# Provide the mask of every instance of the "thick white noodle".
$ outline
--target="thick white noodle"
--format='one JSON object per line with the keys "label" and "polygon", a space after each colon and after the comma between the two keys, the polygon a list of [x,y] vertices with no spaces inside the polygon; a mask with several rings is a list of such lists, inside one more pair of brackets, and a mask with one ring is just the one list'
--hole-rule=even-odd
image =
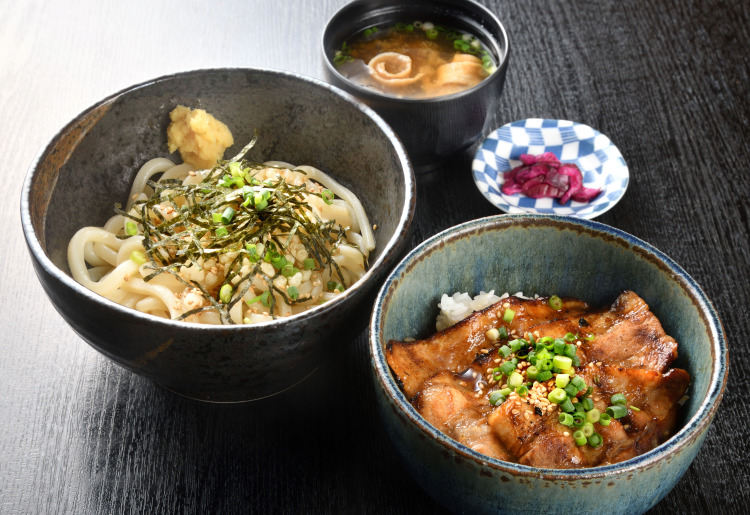
{"label": "thick white noodle", "polygon": [[144,192],[148,181],[155,175],[159,173],[164,172],[170,168],[175,166],[173,162],[165,158],[154,158],[145,163],[138,172],[132,184],[127,203],[127,209],[129,209],[137,195]]}
{"label": "thick white noodle", "polygon": [[348,189],[320,170],[311,166],[303,165],[295,168],[299,170],[302,170],[312,179],[330,189],[334,194],[349,203],[354,210],[355,218],[359,224],[360,230],[365,248],[369,251],[375,250],[375,241],[373,232],[367,216],[358,198]]}
{"label": "thick white noodle", "polygon": [[[138,265],[131,257],[134,251],[144,252],[141,235],[125,238],[127,221],[131,221],[127,216],[115,215],[106,222],[104,227],[83,227],[72,237],[68,247],[68,262],[73,278],[87,288],[124,306],[155,315],[174,319],[183,314],[182,298],[187,292],[184,284],[170,274],[160,274],[147,282],[142,279],[153,272],[148,265]],[[326,219],[334,215],[345,218],[344,212],[348,213],[346,239],[358,248],[341,246],[333,257],[344,276],[340,279],[350,284],[365,274],[365,258],[375,247],[372,229],[360,202],[354,194],[318,169],[308,166],[297,167],[288,163],[277,161],[266,165],[304,172],[306,177],[331,190],[337,197],[331,207],[339,206],[339,212],[333,210],[325,215]],[[158,174],[162,174],[158,180],[179,179],[185,184],[199,183],[209,171],[191,172],[193,168],[186,164],[174,165],[169,159],[157,158],[146,162],[136,175],[128,200],[128,210],[136,199],[146,198],[150,190],[147,183]],[[300,281],[301,271],[296,278],[299,291],[318,301],[334,299],[338,294],[325,291],[322,285],[335,278],[326,270],[312,282],[309,271],[305,280]],[[267,313],[243,312],[246,308],[245,302],[237,302],[230,312],[232,322],[243,323],[243,316],[252,322],[271,320]],[[289,306],[278,293],[274,293],[278,315],[287,316],[309,309],[310,305],[304,304]],[[190,317],[190,321],[206,324],[221,324],[219,312],[209,310]],[[244,297],[248,299],[269,288],[265,280],[253,279],[253,286]],[[209,272],[198,269],[201,278]]]}

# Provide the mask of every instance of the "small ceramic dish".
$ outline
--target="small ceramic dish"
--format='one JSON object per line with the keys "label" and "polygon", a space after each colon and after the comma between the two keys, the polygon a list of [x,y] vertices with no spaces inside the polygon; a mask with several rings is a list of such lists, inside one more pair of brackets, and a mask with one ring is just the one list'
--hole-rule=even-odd
{"label": "small ceramic dish", "polygon": [[[472,166],[473,177],[480,192],[497,208],[508,213],[532,213],[566,215],[589,219],[595,218],[612,208],[623,197],[629,182],[629,173],[627,165],[620,152],[607,136],[586,125],[565,120],[531,118],[506,124],[493,132],[486,138],[476,153]],[[503,174],[521,164],[519,157],[523,154],[539,155],[545,152],[552,152],[562,162],[576,164],[582,172],[584,187],[603,189],[601,193],[590,202],[584,203],[571,200],[563,204],[552,198],[532,198],[522,194],[506,195],[501,190],[504,180]]]}

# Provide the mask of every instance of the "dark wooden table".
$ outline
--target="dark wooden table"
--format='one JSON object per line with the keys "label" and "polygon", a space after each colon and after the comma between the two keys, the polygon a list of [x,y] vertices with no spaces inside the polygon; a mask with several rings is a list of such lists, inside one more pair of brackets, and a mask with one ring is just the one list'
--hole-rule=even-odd
{"label": "dark wooden table", "polygon": [[[229,66],[278,68],[323,78],[319,43],[323,25],[344,0],[109,2],[20,0],[0,2],[0,125],[2,216],[0,355],[0,513],[433,513],[442,511],[405,473],[384,434],[374,405],[364,327],[357,327],[340,358],[318,382],[268,401],[228,406],[204,404],[181,398],[111,363],[77,337],[54,311],[33,274],[19,225],[19,199],[24,173],[43,144],[73,116],[110,93],[144,80],[181,70]],[[563,118],[586,123],[608,135],[621,150],[630,167],[631,185],[622,201],[598,220],[633,234],[672,256],[704,289],[721,315],[731,348],[731,373],[724,400],[699,456],[675,489],[652,511],[656,513],[746,513],[750,502],[750,411],[747,400],[750,389],[750,221],[750,4],[741,1],[613,0],[602,1],[484,0],[508,28],[513,51],[505,91],[494,125],[529,117]],[[473,186],[469,152],[448,161],[435,174],[420,177],[413,244],[451,225],[497,212]]]}

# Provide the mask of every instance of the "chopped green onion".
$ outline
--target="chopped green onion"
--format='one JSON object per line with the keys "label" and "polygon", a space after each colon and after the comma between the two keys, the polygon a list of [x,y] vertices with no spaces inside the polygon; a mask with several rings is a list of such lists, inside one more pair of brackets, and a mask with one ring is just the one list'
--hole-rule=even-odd
{"label": "chopped green onion", "polygon": [[624,417],[628,411],[626,406],[620,405],[614,405],[609,407],[605,410],[608,415],[612,418],[618,419]]}
{"label": "chopped green onion", "polygon": [[554,295],[549,298],[548,303],[551,308],[555,310],[559,310],[562,309],[562,302],[559,296],[555,295]]}
{"label": "chopped green onion", "polygon": [[125,225],[125,229],[126,233],[127,234],[131,236],[137,234],[137,224],[131,221],[127,221]]}
{"label": "chopped green onion", "polygon": [[212,213],[212,221],[215,223],[221,223],[222,221],[222,213]]}
{"label": "chopped green onion", "polygon": [[436,39],[438,35],[438,31],[435,29],[430,29],[425,32],[427,38],[431,40],[432,40]]}
{"label": "chopped green onion", "polygon": [[559,404],[563,402],[563,401],[567,399],[567,395],[564,390],[559,388],[555,388],[554,390],[549,393],[547,397],[549,401],[555,404]]}
{"label": "chopped green onion", "polygon": [[334,292],[337,290],[342,293],[345,289],[343,285],[334,281],[329,281],[327,284],[327,289],[330,291]]}
{"label": "chopped green onion", "polygon": [[587,422],[596,423],[601,419],[601,413],[598,409],[594,408],[589,410],[586,413],[586,418]]}
{"label": "chopped green onion", "polygon": [[503,374],[508,376],[511,375],[516,368],[516,366],[512,361],[508,361],[499,366],[500,370]]}
{"label": "chopped green onion", "polygon": [[331,205],[333,203],[334,195],[329,189],[324,189],[321,193],[321,197],[323,200],[327,205]]}
{"label": "chopped green onion", "polygon": [[508,383],[507,381],[508,386],[512,388],[516,388],[522,385],[523,383],[523,377],[519,372],[515,371],[509,376]]}
{"label": "chopped green onion", "polygon": [[529,366],[526,370],[526,375],[527,379],[532,381],[537,379],[538,375],[538,369],[534,366]]}
{"label": "chopped green onion", "polygon": [[566,356],[555,355],[552,361],[553,366],[562,369],[570,369],[572,366],[572,359]]}
{"label": "chopped green onion", "polygon": [[636,411],[641,411],[640,409],[636,407],[631,405],[632,406],[629,406],[631,410]]}
{"label": "chopped green onion", "polygon": [[542,382],[546,381],[552,378],[552,372],[548,370],[544,370],[546,371],[540,371],[537,376],[536,380],[541,383]]}
{"label": "chopped green onion", "polygon": [[259,295],[250,299],[245,299],[246,304],[249,306],[261,300],[262,296],[263,295]]}
{"label": "chopped green onion", "polygon": [[230,303],[233,291],[233,287],[229,284],[224,284],[220,289],[219,296],[219,300],[225,304]]}
{"label": "chopped green onion", "polygon": [[564,387],[564,390],[568,396],[573,397],[574,397],[578,394],[579,390],[572,381],[569,384]]}
{"label": "chopped green onion", "polygon": [[598,433],[595,432],[587,438],[587,442],[593,447],[595,448],[600,446],[603,444],[603,440],[602,436]]}
{"label": "chopped green onion", "polygon": [[553,366],[553,363],[551,359],[547,358],[541,358],[537,357],[536,364],[537,368],[541,371],[547,371],[552,370]]}
{"label": "chopped green onion", "polygon": [[577,411],[572,415],[573,417],[573,427],[579,428],[583,427],[584,424],[586,420],[585,414],[583,412]]}
{"label": "chopped green onion", "polygon": [[502,354],[503,358],[507,358],[512,352],[511,348],[506,345],[504,345],[498,349],[498,353]]}
{"label": "chopped green onion", "polygon": [[594,432],[594,428],[592,423],[590,422],[586,422],[581,429],[581,430],[586,437],[587,437],[591,436]]}
{"label": "chopped green onion", "polygon": [[594,407],[593,401],[590,397],[586,397],[581,399],[581,402],[583,406],[585,411],[590,411],[595,408]]}
{"label": "chopped green onion", "polygon": [[574,419],[573,417],[574,416],[569,413],[560,413],[558,419],[559,423],[560,423],[566,426],[571,427],[573,423]]}
{"label": "chopped green onion", "polygon": [[566,356],[572,359],[572,358],[576,357],[577,350],[577,346],[573,344],[566,344],[563,353]]}
{"label": "chopped green onion", "polygon": [[610,415],[606,413],[600,413],[599,420],[599,424],[606,427],[610,425],[611,419]]}
{"label": "chopped green onion", "polygon": [[311,270],[315,268],[315,260],[312,258],[308,258],[303,261],[303,268],[306,270]]}
{"label": "chopped green onion", "polygon": [[586,388],[586,384],[584,380],[579,376],[575,376],[571,378],[571,382],[578,390],[578,391],[582,390]]}
{"label": "chopped green onion", "polygon": [[227,228],[222,226],[223,227],[218,227],[215,231],[215,236],[218,238],[223,237],[228,235],[228,230]]}
{"label": "chopped green onion", "polygon": [[625,405],[627,402],[626,397],[621,393],[617,393],[612,396],[610,400],[613,405]]}
{"label": "chopped green onion", "polygon": [[282,275],[285,277],[289,278],[299,273],[299,270],[290,263],[286,263],[281,269]]}
{"label": "chopped green onion", "polygon": [[259,244],[247,244],[246,249],[249,255],[248,257],[250,262],[254,263],[258,262],[261,258],[259,253],[260,249]]}
{"label": "chopped green onion", "polygon": [[516,388],[516,392],[519,396],[524,397],[528,394],[528,388],[524,383]]}
{"label": "chopped green onion", "polygon": [[280,270],[284,268],[288,263],[285,257],[277,253],[272,256],[270,262],[275,269]]}
{"label": "chopped green onion", "polygon": [[485,334],[486,338],[491,341],[497,341],[499,338],[499,333],[498,329],[494,328],[490,328]]}
{"label": "chopped green onion", "polygon": [[270,307],[271,303],[271,296],[269,291],[264,291],[260,296],[260,300],[262,305],[266,307]]}
{"label": "chopped green onion", "polygon": [[570,413],[575,411],[575,408],[573,404],[570,399],[571,398],[566,397],[563,402],[560,403],[560,408],[563,412]]}
{"label": "chopped green onion", "polygon": [[585,445],[588,441],[586,436],[583,434],[582,430],[578,430],[573,433],[573,437],[577,445],[581,446]]}
{"label": "chopped green onion", "polygon": [[503,321],[506,323],[510,324],[512,321],[515,315],[515,311],[510,309],[511,308],[506,308],[503,315]]}
{"label": "chopped green onion", "polygon": [[132,261],[138,265],[142,265],[146,263],[147,261],[146,255],[142,252],[138,250],[135,250],[131,252],[130,257],[131,261]]}
{"label": "chopped green onion", "polygon": [[235,211],[232,207],[227,207],[220,216],[220,219],[223,224],[227,224],[231,222],[235,215]]}
{"label": "chopped green onion", "polygon": [[556,386],[559,388],[564,388],[568,385],[570,378],[571,377],[567,374],[557,374],[556,379]]}
{"label": "chopped green onion", "polygon": [[503,326],[504,327],[500,327],[499,332],[499,337],[503,339],[507,339],[508,337],[507,329]]}
{"label": "chopped green onion", "polygon": [[295,286],[291,286],[287,288],[287,293],[292,300],[296,300],[299,296],[299,294],[298,290]]}
{"label": "chopped green onion", "polygon": [[498,390],[492,392],[489,396],[489,401],[491,405],[495,406],[499,404],[500,404],[506,400],[506,397]]}

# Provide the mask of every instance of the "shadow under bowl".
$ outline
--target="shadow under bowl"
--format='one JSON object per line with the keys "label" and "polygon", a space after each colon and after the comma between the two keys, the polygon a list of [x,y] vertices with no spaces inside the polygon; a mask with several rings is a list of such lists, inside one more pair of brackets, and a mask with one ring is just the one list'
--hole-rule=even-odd
{"label": "shadow under bowl", "polygon": [[[468,513],[642,513],[657,503],[675,486],[699,451],[724,392],[728,372],[727,343],[715,309],[695,281],[665,254],[631,235],[600,223],[562,215],[499,215],[461,224],[430,238],[407,255],[386,280],[376,300],[370,327],[370,351],[379,408],[387,433],[411,474],[424,489],[447,508]],[[594,306],[609,306],[623,290],[632,290],[645,300],[668,333],[678,341],[680,354],[673,366],[686,369],[692,377],[677,433],[660,446],[633,459],[612,465],[572,470],[540,469],[490,458],[456,442],[425,421],[405,397],[385,360],[384,347],[389,340],[402,340],[407,337],[423,338],[433,333],[442,293],[492,291],[577,297]]]}
{"label": "shadow under bowl", "polygon": [[[341,331],[356,313],[369,310],[376,287],[405,249],[415,208],[414,175],[404,149],[391,129],[370,109],[328,84],[292,73],[254,69],[213,69],[174,74],[128,88],[85,110],[50,140],[31,165],[22,188],[21,213],[23,230],[37,276],[57,311],[87,343],[120,365],[187,397],[218,402],[235,402],[261,398],[281,392],[308,376],[345,335]],[[179,104],[206,110],[228,125],[236,142],[225,154],[234,155],[259,131],[259,142],[245,157],[253,161],[280,160],[296,164],[309,164],[326,172],[357,194],[374,225],[377,248],[370,256],[370,267],[363,278],[336,299],[295,316],[253,325],[211,326],[162,319],[121,306],[90,291],[71,278],[67,261],[68,241],[83,226],[102,225],[114,212],[114,203],[125,204],[133,178],[142,164],[153,157],[168,157],[166,134],[170,111]]]}

